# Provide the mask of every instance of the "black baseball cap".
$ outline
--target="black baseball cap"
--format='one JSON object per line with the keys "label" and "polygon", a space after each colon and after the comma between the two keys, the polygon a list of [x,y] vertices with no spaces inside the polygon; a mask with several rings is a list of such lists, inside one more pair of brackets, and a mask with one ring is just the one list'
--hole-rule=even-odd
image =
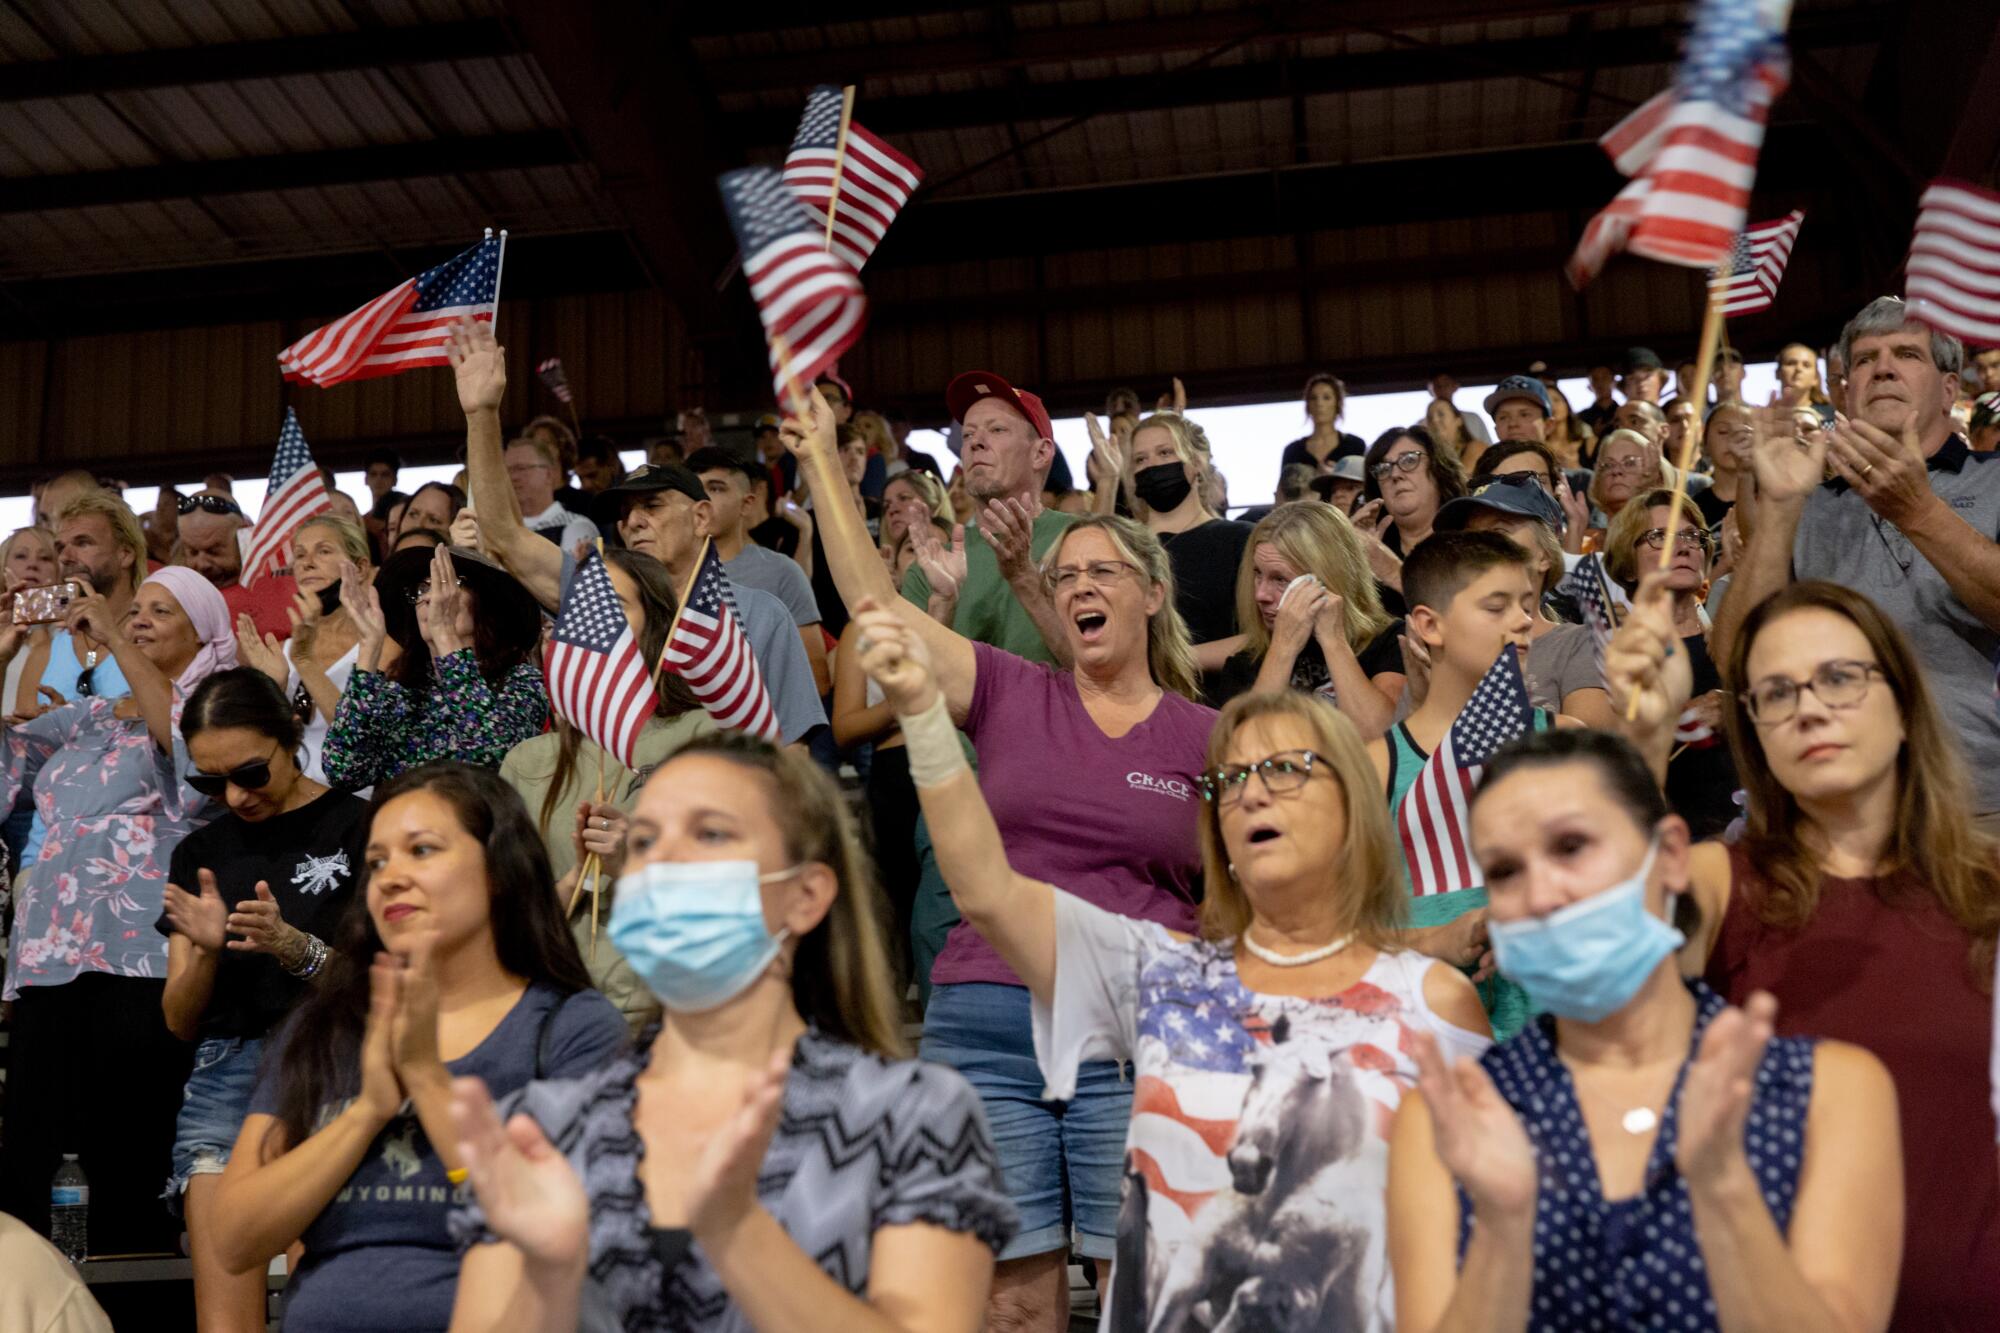
{"label": "black baseball cap", "polygon": [[1450,501],[1440,509],[1434,521],[1434,531],[1463,530],[1475,509],[1486,508],[1512,515],[1536,519],[1559,533],[1564,525],[1563,511],[1553,496],[1532,480],[1500,476],[1469,494]]}
{"label": "black baseball cap", "polygon": [[605,489],[604,494],[635,495],[671,490],[680,492],[697,502],[706,500],[707,496],[698,476],[687,468],[677,464],[647,464],[634,469],[622,481]]}
{"label": "black baseball cap", "polygon": [[1657,354],[1651,348],[1633,347],[1626,351],[1623,364],[1623,373],[1628,374],[1641,370],[1663,370],[1664,366]]}

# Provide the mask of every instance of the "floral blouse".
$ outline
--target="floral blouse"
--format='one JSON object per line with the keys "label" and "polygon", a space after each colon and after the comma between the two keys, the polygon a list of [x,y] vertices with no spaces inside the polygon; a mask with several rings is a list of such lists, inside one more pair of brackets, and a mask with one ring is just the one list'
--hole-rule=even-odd
{"label": "floral blouse", "polygon": [[0,740],[0,810],[12,804],[23,789],[32,789],[34,808],[46,830],[36,863],[24,870],[16,886],[16,911],[9,943],[4,999],[15,999],[24,987],[61,985],[91,971],[144,979],[166,976],[167,942],[152,926],[161,914],[170,854],[183,836],[212,813],[208,801],[178,780],[188,763],[178,735],[173,755],[156,747],[143,720],[116,717],[117,699],[93,697],[53,709],[29,722],[7,728]]}
{"label": "floral blouse", "polygon": [[549,705],[542,673],[532,662],[516,665],[497,689],[487,684],[469,647],[440,658],[431,690],[419,699],[381,672],[355,668],[340,702],[320,755],[328,784],[352,791],[378,784],[424,762],[446,759],[497,769],[511,747],[543,731]]}

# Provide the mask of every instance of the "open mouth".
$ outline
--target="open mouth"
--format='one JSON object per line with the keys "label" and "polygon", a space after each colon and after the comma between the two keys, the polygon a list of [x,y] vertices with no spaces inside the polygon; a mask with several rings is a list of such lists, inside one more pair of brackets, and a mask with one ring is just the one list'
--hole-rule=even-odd
{"label": "open mouth", "polygon": [[1280,831],[1273,827],[1261,826],[1252,829],[1248,835],[1247,841],[1254,845],[1266,843],[1277,839],[1281,836]]}
{"label": "open mouth", "polygon": [[1073,622],[1081,639],[1086,643],[1095,642],[1103,636],[1108,623],[1108,617],[1101,611],[1092,609],[1079,612],[1074,618]]}

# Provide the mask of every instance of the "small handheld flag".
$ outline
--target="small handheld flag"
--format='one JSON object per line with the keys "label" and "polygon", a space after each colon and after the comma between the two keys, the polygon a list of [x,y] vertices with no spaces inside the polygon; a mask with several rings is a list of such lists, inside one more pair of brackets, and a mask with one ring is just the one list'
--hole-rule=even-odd
{"label": "small handheld flag", "polygon": [[660,666],[681,676],[720,728],[746,731],[776,742],[782,739],[774,708],[755,658],[738,620],[731,584],[712,543],[705,541],[701,558],[673,625]]}
{"label": "small handheld flag", "polygon": [[573,395],[561,360],[556,357],[549,357],[540,362],[537,367],[538,377],[551,394],[561,402],[567,404],[572,401]]}
{"label": "small handheld flag", "polygon": [[1711,274],[1711,287],[1720,289],[1723,317],[1736,317],[1760,312],[1772,306],[1805,215],[1795,209],[1784,218],[1752,225],[1738,237],[1727,264]]}
{"label": "small handheld flag", "polygon": [[923,180],[924,172],[914,161],[849,117],[844,141],[841,134],[844,99],[842,88],[823,84],[811,90],[784,165],[783,181],[818,220],[830,228],[831,248],[857,272],[865,265],[891,224]]}
{"label": "small handheld flag", "polygon": [[579,564],[564,597],[545,658],[547,689],[556,711],[630,769],[636,767],[634,751],[639,734],[658,706],[652,678],[600,554],[593,551]]}
{"label": "small handheld flag", "polygon": [[415,278],[407,280],[345,316],[301,338],[277,355],[285,378],[309,382],[324,387],[344,381],[390,375],[414,368],[447,364],[446,347],[451,326],[464,317],[492,322],[496,311],[506,236],[504,230]]}
{"label": "small handheld flag", "polygon": [[1469,806],[1486,763],[1499,748],[1532,729],[1535,718],[1514,644],[1507,644],[1399,803],[1394,815],[1415,897],[1478,887],[1484,881],[1471,852]]}
{"label": "small handheld flag", "polygon": [[1969,343],[1982,346],[2000,345],[2000,194],[1960,181],[1940,178],[1924,190],[1906,271],[1906,294],[1914,316]]}
{"label": "small handheld flag", "polygon": [[[723,201],[742,253],[745,274],[769,340],[788,343],[792,365],[800,383],[808,386],[858,339],[866,323],[867,300],[854,270],[836,251],[827,251],[809,213],[771,168],[745,168],[726,173],[718,179]],[[775,347],[770,354],[775,391],[782,400],[786,395],[786,377]]]}
{"label": "small handheld flag", "polygon": [[240,581],[247,587],[263,575],[279,573],[288,566],[289,542],[300,524],[312,516],[332,511],[332,497],[310,453],[294,409],[287,408],[264,498],[256,524],[252,526],[241,566]]}

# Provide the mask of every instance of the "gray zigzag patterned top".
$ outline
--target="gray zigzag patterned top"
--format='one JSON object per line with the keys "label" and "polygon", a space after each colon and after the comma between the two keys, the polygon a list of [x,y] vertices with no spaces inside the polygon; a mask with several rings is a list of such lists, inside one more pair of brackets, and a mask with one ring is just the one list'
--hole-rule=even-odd
{"label": "gray zigzag patterned top", "polygon": [[[889,1061],[810,1030],[798,1042],[778,1126],[758,1180],[759,1198],[793,1240],[834,1280],[856,1295],[866,1290],[873,1233],[881,1227],[920,1223],[975,1235],[997,1254],[1018,1228],[977,1096],[955,1070],[919,1061]],[[636,1077],[646,1064],[657,1028],[646,1033],[636,1051],[583,1078],[533,1083],[500,1105],[502,1120],[519,1110],[533,1117],[582,1178],[591,1203],[590,1260],[578,1333],[751,1333],[748,1324],[695,1244],[682,1250],[669,1271],[656,1250],[638,1168],[644,1148],[632,1124]],[[451,1215],[451,1231],[461,1248],[497,1240],[476,1201]]]}

